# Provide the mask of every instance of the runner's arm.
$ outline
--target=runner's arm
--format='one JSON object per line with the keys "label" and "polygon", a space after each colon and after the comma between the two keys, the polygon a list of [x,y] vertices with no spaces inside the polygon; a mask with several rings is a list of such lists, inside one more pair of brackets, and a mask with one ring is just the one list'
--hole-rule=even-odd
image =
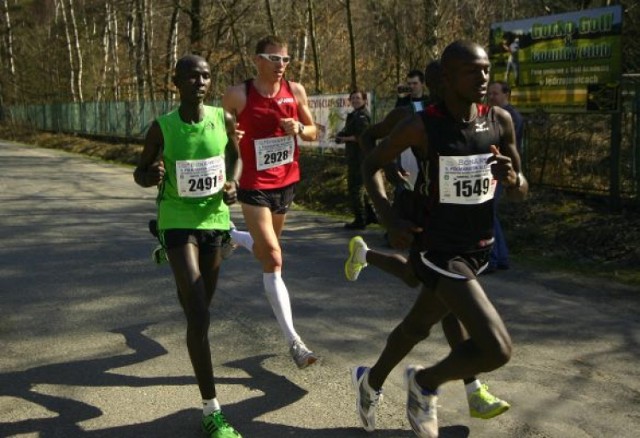
{"label": "runner's arm", "polygon": [[496,116],[501,128],[501,143],[500,147],[495,149],[494,153],[494,157],[489,159],[495,162],[492,166],[492,171],[496,179],[506,188],[505,192],[508,199],[514,201],[520,201],[525,199],[528,193],[528,183],[522,172],[521,161],[516,145],[516,139],[514,127],[512,119],[509,113],[501,108],[495,107]]}
{"label": "runner's arm", "polygon": [[419,116],[412,116],[404,119],[394,127],[388,136],[374,148],[370,152],[365,158],[362,165],[363,181],[365,186],[383,225],[387,228],[395,223],[397,219],[396,215],[386,194],[384,183],[380,171],[390,164],[406,149],[414,145],[422,145],[426,147],[427,139],[423,124]]}
{"label": "runner's arm", "polygon": [[[398,123],[413,113],[406,107],[398,107],[389,112],[383,120],[375,124],[368,127],[361,135],[359,139],[361,147],[365,155],[371,152],[376,146],[376,141],[389,135],[393,129]],[[397,165],[398,160],[395,160],[385,166],[383,170],[387,179],[391,184],[398,185],[405,182],[401,175]]]}
{"label": "runner's arm", "polygon": [[145,137],[144,146],[137,166],[134,171],[134,179],[137,184],[143,187],[149,187],[157,185],[163,180],[165,172],[164,165],[160,156],[163,145],[163,137],[162,132],[158,123],[155,120],[151,125]]}
{"label": "runner's arm", "polygon": [[291,82],[291,88],[298,102],[298,120],[304,127],[300,133],[301,126],[298,125],[296,134],[302,139],[306,141],[313,141],[317,139],[317,128],[313,120],[313,117],[309,107],[307,94],[305,89],[300,83]]}

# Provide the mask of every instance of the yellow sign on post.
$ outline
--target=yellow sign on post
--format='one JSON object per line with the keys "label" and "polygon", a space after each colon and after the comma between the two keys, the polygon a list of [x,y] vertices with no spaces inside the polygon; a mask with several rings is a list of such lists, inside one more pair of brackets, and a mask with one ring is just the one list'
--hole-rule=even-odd
{"label": "yellow sign on post", "polygon": [[615,111],[618,107],[618,90],[620,83],[622,63],[622,6],[607,7],[492,24],[489,50],[492,63],[492,81],[505,81],[512,89],[511,102],[524,112],[542,109],[549,112],[560,112]]}

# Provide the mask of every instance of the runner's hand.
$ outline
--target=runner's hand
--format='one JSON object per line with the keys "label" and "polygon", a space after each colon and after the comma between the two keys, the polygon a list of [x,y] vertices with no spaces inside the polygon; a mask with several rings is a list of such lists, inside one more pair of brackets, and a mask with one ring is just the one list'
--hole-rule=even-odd
{"label": "runner's hand", "polygon": [[237,185],[235,181],[226,181],[223,187],[223,202],[227,205],[234,204],[237,200]]}
{"label": "runner's hand", "polygon": [[491,164],[491,170],[494,177],[497,180],[506,187],[509,187],[515,185],[517,180],[517,174],[513,167],[511,158],[501,154],[499,150],[494,144],[490,146],[493,155],[487,160],[487,164]]}
{"label": "runner's hand", "polygon": [[163,161],[159,160],[153,163],[148,167],[144,177],[146,183],[149,187],[151,186],[160,184],[163,181],[165,173],[165,169]]}
{"label": "runner's hand", "polygon": [[243,130],[239,130],[239,123],[236,123],[236,128],[235,133],[237,142],[240,143],[241,140],[245,134],[245,131]]}
{"label": "runner's hand", "polygon": [[285,131],[287,135],[295,136],[300,133],[300,122],[293,118],[284,118],[280,120],[280,124],[281,128]]}

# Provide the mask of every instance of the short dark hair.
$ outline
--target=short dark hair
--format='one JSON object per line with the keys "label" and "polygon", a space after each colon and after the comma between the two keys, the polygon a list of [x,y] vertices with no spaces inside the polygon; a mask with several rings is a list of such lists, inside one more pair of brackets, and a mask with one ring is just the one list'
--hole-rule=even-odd
{"label": "short dark hair", "polygon": [[203,62],[208,65],[208,61],[203,57],[199,55],[193,54],[186,54],[179,59],[176,63],[174,73],[174,79],[178,77],[183,73],[189,68],[194,65]]}
{"label": "short dark hair", "polygon": [[478,54],[478,49],[485,50],[482,46],[474,42],[466,40],[457,40],[447,46],[444,50],[441,59],[442,66],[446,68],[450,62],[454,60],[476,58]]}
{"label": "short dark hair", "polygon": [[360,88],[355,88],[349,93],[349,97],[350,99],[352,95],[356,94],[360,94],[364,101],[367,102],[367,92]]}
{"label": "short dark hair", "polygon": [[421,70],[415,69],[413,69],[408,72],[406,77],[409,78],[417,77],[421,83],[424,83],[424,78],[425,78],[424,74]]}
{"label": "short dark hair", "polygon": [[256,49],[255,53],[257,54],[264,53],[267,46],[271,45],[279,47],[286,48],[287,46],[287,42],[279,36],[273,35],[268,35],[259,40],[256,45]]}

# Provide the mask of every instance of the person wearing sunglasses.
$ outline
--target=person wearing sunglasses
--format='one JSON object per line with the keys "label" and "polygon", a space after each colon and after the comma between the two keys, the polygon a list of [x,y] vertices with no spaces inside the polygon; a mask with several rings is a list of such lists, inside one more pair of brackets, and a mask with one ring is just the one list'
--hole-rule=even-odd
{"label": "person wearing sunglasses", "polygon": [[287,343],[291,356],[298,367],[302,369],[316,362],[318,358],[305,344],[294,328],[289,292],[282,278],[283,256],[280,244],[280,237],[284,227],[287,212],[294,199],[296,185],[300,178],[298,137],[308,142],[316,139],[317,131],[309,107],[305,88],[299,83],[285,80],[285,71],[291,60],[286,42],[278,36],[267,36],[257,42],[254,60],[257,72],[255,77],[227,89],[222,100],[223,107],[237,118],[239,130],[244,132],[239,144],[243,167],[239,182],[238,195],[246,225],[253,240],[253,253],[262,265],[264,290]]}

